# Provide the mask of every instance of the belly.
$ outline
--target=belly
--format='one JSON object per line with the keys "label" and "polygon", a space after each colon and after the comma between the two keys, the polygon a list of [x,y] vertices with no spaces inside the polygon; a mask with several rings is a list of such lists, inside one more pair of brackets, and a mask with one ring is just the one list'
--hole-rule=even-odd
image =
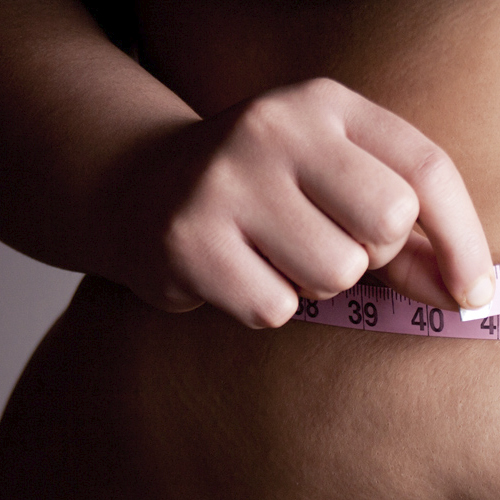
{"label": "belly", "polygon": [[96,278],[86,278],[69,309],[38,349],[15,391],[0,426],[0,470],[9,492],[30,491],[20,498],[34,498],[43,490],[49,498],[90,498],[228,500],[238,499],[347,500],[454,500],[460,498],[497,499],[500,485],[497,462],[500,439],[500,343],[373,333],[291,322],[276,331],[250,331],[215,309],[205,306],[185,315],[165,314],[144,306],[126,290]]}
{"label": "belly", "polygon": [[[103,464],[119,462],[110,473],[110,487],[138,498],[130,483],[155,497],[188,498],[442,499],[447,498],[497,498],[500,482],[496,466],[500,434],[497,423],[500,416],[500,343],[443,339],[360,332],[292,321],[277,331],[251,332],[209,306],[181,315],[164,314],[146,307],[125,290],[97,279],[87,279],[70,307],[34,357],[15,394],[0,430],[0,440],[19,435],[8,462],[25,464],[14,473],[44,485],[55,456],[68,456],[100,488]],[[140,11],[142,38],[141,61],[205,117],[266,89],[315,76],[330,76],[408,119],[448,151],[462,173],[483,221],[496,262],[500,262],[499,202],[495,191],[500,179],[500,2],[494,1],[389,1],[289,2],[277,0],[248,5],[237,0],[202,2],[147,1]],[[57,470],[76,488],[79,479],[60,462]]]}
{"label": "belly", "polygon": [[166,84],[174,89],[202,115],[212,114],[266,89],[317,76],[329,76],[366,95],[403,113],[409,107],[423,106],[448,93],[455,97],[475,91],[471,84],[492,85],[499,75],[500,5],[494,0],[477,1],[454,0],[429,1],[389,0],[288,2],[279,0],[249,3],[236,0],[202,3],[191,0],[180,2],[154,0],[142,3],[140,14],[141,33],[140,56],[143,63]]}
{"label": "belly", "polygon": [[494,187],[500,180],[500,125],[500,4],[495,1],[412,1],[294,2],[254,2],[251,7],[237,0],[213,3],[156,1],[148,2],[141,12],[142,38],[141,60],[155,75],[172,88],[203,116],[211,115],[239,101],[274,87],[318,76],[331,77],[405,118],[419,128],[447,151],[462,172],[487,233],[495,260],[500,262],[500,226],[496,215],[500,206]]}

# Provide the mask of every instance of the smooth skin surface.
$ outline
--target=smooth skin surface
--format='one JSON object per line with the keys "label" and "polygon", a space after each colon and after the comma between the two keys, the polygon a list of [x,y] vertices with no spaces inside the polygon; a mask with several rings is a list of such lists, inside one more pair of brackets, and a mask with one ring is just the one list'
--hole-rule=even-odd
{"label": "smooth skin surface", "polygon": [[[56,93],[43,77],[36,87],[45,89],[45,103],[59,103],[62,90],[81,85],[57,121],[42,113],[46,137],[60,137],[60,119],[75,116],[88,125],[77,140],[43,142],[38,133],[11,154],[22,165],[24,151],[54,150],[74,167],[69,173],[59,161],[59,185],[78,187],[70,211],[60,197],[47,196],[56,218],[25,233],[18,217],[32,224],[37,202],[27,208],[11,195],[6,239],[25,249],[37,246],[40,257],[63,266],[91,269],[132,288],[151,303],[165,287],[164,276],[174,276],[168,307],[176,309],[197,305],[200,295],[251,326],[282,323],[294,301],[278,299],[263,286],[230,288],[258,269],[291,292],[290,277],[309,296],[325,296],[335,291],[322,246],[331,244],[326,236],[348,226],[339,243],[353,250],[337,256],[342,259],[365,258],[360,268],[385,262],[403,246],[404,250],[377,274],[407,292],[451,305],[443,281],[458,301],[492,262],[499,262],[498,181],[500,94],[500,8],[497,2],[412,2],[252,3],[251,8],[233,0],[213,6],[151,0],[140,7],[140,54],[142,63],[179,97],[107,43],[89,21],[78,25],[82,13],[58,2],[58,43],[46,38],[59,53],[45,73],[52,79],[67,75]],[[146,304],[125,288],[95,276],[85,280],[67,312],[51,331],[26,370],[0,424],[0,484],[7,498],[23,498],[312,499],[497,500],[500,489],[497,458],[500,442],[500,360],[498,343],[371,333],[290,321],[278,329],[253,330],[208,304],[184,314],[167,313]],[[222,254],[231,262],[227,240],[246,244],[246,266],[229,265],[203,244],[214,226]],[[165,158],[179,173],[194,172],[196,184],[181,175],[175,188],[161,177]],[[148,255],[165,255],[150,240],[153,233],[170,248],[166,274]],[[288,229],[312,225],[304,205],[315,208],[312,234],[322,245]],[[432,244],[414,245],[413,224],[416,215]],[[55,71],[71,63],[101,76],[95,79],[78,79],[80,72]],[[412,205],[417,204],[402,221],[387,217],[399,203]],[[484,237],[454,164],[462,176],[485,231]],[[390,229],[388,236],[365,221],[367,213]],[[27,73],[11,62],[12,81],[24,81]],[[425,167],[427,142],[441,160]],[[5,134],[22,136],[28,125],[17,122]],[[137,284],[138,277],[159,276],[160,285]],[[260,253],[273,265],[250,267]],[[44,244],[43,234],[58,236],[59,246]],[[39,106],[39,99],[22,101],[27,112]],[[4,2],[1,7],[10,14],[22,3]],[[33,31],[56,18],[43,15]],[[336,182],[340,175],[350,192],[349,198]],[[62,60],[68,39],[74,50]],[[295,249],[281,242],[285,231]],[[359,206],[367,196],[373,210]],[[208,213],[218,225],[208,227]]]}
{"label": "smooth skin surface", "polygon": [[[297,309],[297,291],[314,298],[327,298],[353,285],[368,269],[379,269],[387,283],[414,298],[443,307],[471,307],[487,304],[493,295],[492,261],[482,226],[455,165],[444,151],[404,121],[331,79],[319,78],[329,67],[328,54],[315,54],[324,64],[301,83],[292,84],[295,74],[283,75],[284,85],[253,97],[250,91],[227,108],[203,120],[167,88],[109,43],[73,1],[52,0],[49,4],[28,1],[4,3],[4,61],[2,104],[9,127],[2,131],[3,158],[4,240],[22,251],[56,265],[103,276],[127,286],[145,301],[166,311],[186,311],[208,301],[252,327],[281,326]],[[262,5],[246,15],[243,5],[226,6],[237,18],[227,20],[227,26],[240,27],[241,21],[264,21],[272,33],[281,18]],[[153,67],[164,28],[148,24],[149,3],[145,4],[141,32],[150,33],[153,55],[145,51],[146,66]],[[188,5],[171,10],[195,22],[198,14],[218,16],[220,12]],[[154,23],[171,21],[167,3],[160,3]],[[412,231],[417,219],[430,241],[423,240]],[[187,68],[193,70],[192,55],[179,52]],[[256,40],[252,50],[266,53]],[[208,83],[193,93],[211,91]],[[174,39],[166,47],[184,46]],[[305,25],[299,33],[308,34],[311,26]],[[194,53],[208,49],[195,44]],[[206,93],[207,109],[212,98]],[[44,133],[31,134],[34,127]]]}

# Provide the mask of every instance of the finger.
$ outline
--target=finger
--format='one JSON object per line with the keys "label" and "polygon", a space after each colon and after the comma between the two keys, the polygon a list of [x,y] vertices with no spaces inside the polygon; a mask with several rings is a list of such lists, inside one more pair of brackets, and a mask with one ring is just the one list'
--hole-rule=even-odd
{"label": "finger", "polygon": [[217,248],[200,248],[207,256],[202,262],[187,264],[188,280],[193,290],[208,302],[233,316],[246,325],[252,328],[279,327],[289,320],[297,310],[298,304],[297,294],[292,284],[245,242],[243,236],[236,231],[229,231],[225,228],[222,234],[213,239],[217,242]]}
{"label": "finger", "polygon": [[409,298],[432,306],[450,310],[458,310],[457,304],[447,289],[442,279],[434,251],[428,239],[414,232],[410,236],[407,243],[401,251],[392,261],[382,268],[371,272],[376,277],[399,293]]}
{"label": "finger", "polygon": [[429,239],[434,250],[441,275],[450,293],[462,308],[477,308],[490,302],[494,293],[493,265],[487,242],[480,222],[459,172],[446,154],[416,129],[398,117],[366,101],[360,101],[349,111],[346,123],[346,133],[351,140],[381,160],[406,179],[416,192],[420,203],[419,222]]}
{"label": "finger", "polygon": [[[298,172],[298,178],[301,189],[314,203],[358,242],[364,246],[368,254],[370,269],[375,269],[384,265],[394,258],[404,245],[419,214],[419,206],[417,196],[410,186],[403,178],[370,154],[347,140],[331,145],[329,155],[315,156],[311,153],[309,162]],[[313,148],[317,151],[321,148]]]}
{"label": "finger", "polygon": [[274,197],[269,197],[264,200],[260,210],[240,219],[240,223],[249,239],[258,249],[279,271],[294,283],[302,296],[321,300],[329,298],[354,285],[364,273],[368,264],[368,257],[365,249],[312,203],[291,180],[287,188],[284,178],[281,188]]}

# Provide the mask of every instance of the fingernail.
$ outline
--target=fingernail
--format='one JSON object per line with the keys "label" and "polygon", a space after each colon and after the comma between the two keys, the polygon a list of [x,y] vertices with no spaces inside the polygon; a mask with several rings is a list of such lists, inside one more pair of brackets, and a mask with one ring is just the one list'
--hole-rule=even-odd
{"label": "fingernail", "polygon": [[479,308],[486,305],[492,300],[494,292],[494,279],[492,275],[488,274],[483,276],[479,278],[474,286],[466,295],[466,307],[474,309]]}

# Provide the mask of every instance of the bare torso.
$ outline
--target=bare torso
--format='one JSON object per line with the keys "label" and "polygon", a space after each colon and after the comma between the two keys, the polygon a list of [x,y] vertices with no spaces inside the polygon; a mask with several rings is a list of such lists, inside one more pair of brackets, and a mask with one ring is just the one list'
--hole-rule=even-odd
{"label": "bare torso", "polygon": [[[500,441],[500,346],[494,342],[416,338],[394,334],[378,334],[293,322],[276,331],[251,332],[209,306],[183,315],[168,315],[147,307],[123,289],[96,278],[87,278],[69,309],[49,335],[26,372],[0,428],[0,439],[19,440],[8,459],[16,465],[11,477],[30,478],[28,487],[52,489],[48,497],[97,498],[148,498],[191,499],[413,499],[498,498],[500,483],[495,457]],[[500,4],[496,1],[426,1],[252,2],[173,2],[147,1],[141,8],[141,62],[203,116],[210,116],[241,100],[277,86],[318,76],[329,76],[406,118],[450,153],[464,177],[483,222],[495,261],[500,262],[499,200],[495,189],[500,177]]]}
{"label": "bare torso", "polygon": [[[318,76],[331,77],[409,120],[442,146],[450,154],[465,177],[479,212],[495,211],[490,204],[496,200],[488,194],[488,185],[494,184],[500,148],[496,122],[500,109],[499,81],[500,15],[498,3],[493,1],[471,2],[460,0],[404,2],[385,1],[323,2],[253,2],[251,9],[242,2],[233,0],[219,3],[214,7],[192,2],[145,2],[142,25],[144,50],[141,57],[147,67],[204,116],[212,115],[243,99],[253,96],[267,89]],[[488,180],[481,186],[479,171],[488,171]],[[483,215],[483,223],[488,227],[493,222]],[[492,229],[488,234],[490,238],[499,232]]]}

